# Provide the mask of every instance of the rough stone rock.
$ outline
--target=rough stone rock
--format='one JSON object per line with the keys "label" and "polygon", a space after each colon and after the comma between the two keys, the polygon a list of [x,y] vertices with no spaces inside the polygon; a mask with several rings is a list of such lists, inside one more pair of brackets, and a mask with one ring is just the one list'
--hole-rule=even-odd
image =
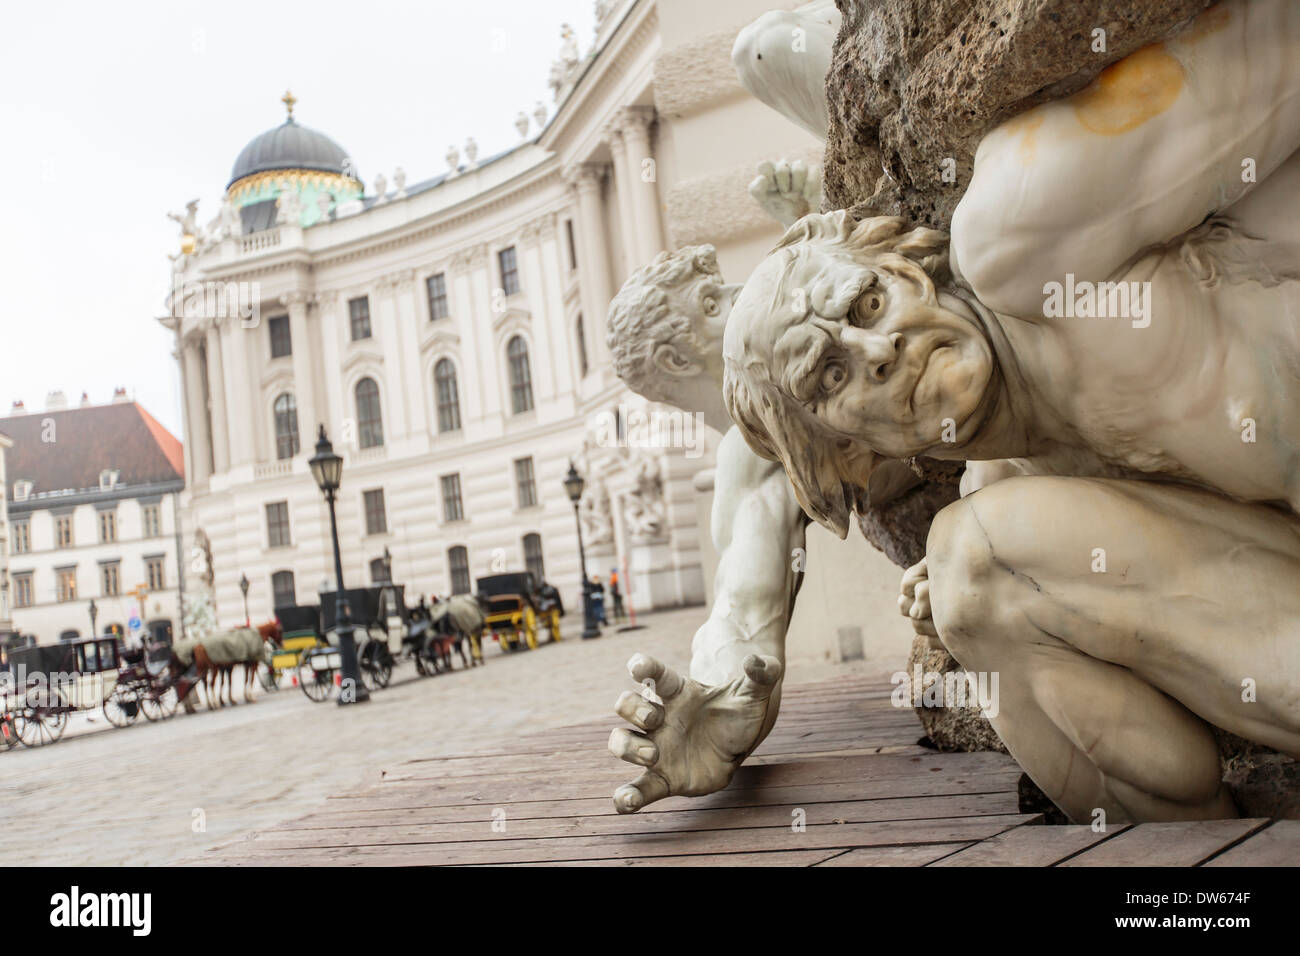
{"label": "rough stone rock", "polygon": [[[872,215],[901,215],[912,222],[945,229],[971,175],[975,150],[982,136],[1004,120],[1038,104],[1072,94],[1090,83],[1103,69],[1141,47],[1168,37],[1210,4],[1208,0],[836,0],[843,17],[827,78],[830,125],[824,160],[824,210],[848,208],[857,219]],[[943,182],[944,160],[955,162],[955,182]],[[1096,29],[1105,30],[1105,51],[1094,52]]]}
{"label": "rough stone rock", "polygon": [[927,481],[883,505],[870,507],[858,514],[859,527],[869,542],[900,567],[909,568],[924,556],[929,527],[936,514],[959,497],[959,478],[965,464],[958,462],[942,462],[926,458],[912,460],[913,468]]}
{"label": "rough stone rock", "polygon": [[1215,732],[1223,768],[1223,778],[1243,816],[1300,819],[1300,762],[1289,756],[1216,727]]}
{"label": "rough stone rock", "polygon": [[[931,744],[940,751],[961,752],[988,750],[1008,753],[987,718],[983,716],[977,703],[969,703],[965,706],[923,707],[914,708]],[[959,674],[965,670],[944,648],[932,648],[926,638],[918,636],[913,643],[907,666],[910,691],[914,696],[924,691],[924,687],[916,687],[917,664],[924,684],[926,674],[932,672],[940,675]]]}

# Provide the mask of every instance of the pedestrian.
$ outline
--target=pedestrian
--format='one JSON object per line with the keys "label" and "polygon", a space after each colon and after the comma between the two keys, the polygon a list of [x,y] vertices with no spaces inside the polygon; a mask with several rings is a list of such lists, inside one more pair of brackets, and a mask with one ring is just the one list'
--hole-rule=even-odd
{"label": "pedestrian", "polygon": [[612,602],[612,612],[615,619],[616,623],[622,621],[626,615],[624,609],[620,587],[620,580],[617,568],[612,568],[610,576],[610,594]]}
{"label": "pedestrian", "polygon": [[595,620],[600,624],[604,625],[608,624],[604,607],[605,587],[598,575],[592,575],[591,584],[591,598]]}

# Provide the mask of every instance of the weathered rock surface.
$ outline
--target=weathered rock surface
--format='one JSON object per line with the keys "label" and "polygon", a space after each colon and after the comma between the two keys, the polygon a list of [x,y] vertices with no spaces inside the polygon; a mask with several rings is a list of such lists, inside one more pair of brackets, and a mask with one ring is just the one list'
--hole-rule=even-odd
{"label": "weathered rock surface", "polygon": [[[959,752],[989,750],[1006,753],[1006,749],[987,718],[983,716],[978,703],[968,698],[966,706],[916,707],[916,712],[932,745],[938,750]],[[931,648],[928,639],[918,636],[913,643],[907,667],[913,700],[924,693],[928,674],[938,675],[934,680],[943,681],[946,674],[961,675],[965,669],[943,648]],[[921,686],[917,686],[916,677],[918,664],[921,677]]]}
{"label": "weathered rock surface", "polygon": [[[849,208],[855,217],[898,214],[915,223],[945,229],[972,173],[974,151],[986,131],[1029,107],[1081,90],[1108,66],[1137,49],[1171,35],[1212,2],[1206,0],[836,0],[843,17],[827,79],[830,125],[824,160],[824,209]],[[943,182],[944,160],[951,160],[955,181]],[[1105,30],[1105,51],[1095,50],[1097,29]]]}

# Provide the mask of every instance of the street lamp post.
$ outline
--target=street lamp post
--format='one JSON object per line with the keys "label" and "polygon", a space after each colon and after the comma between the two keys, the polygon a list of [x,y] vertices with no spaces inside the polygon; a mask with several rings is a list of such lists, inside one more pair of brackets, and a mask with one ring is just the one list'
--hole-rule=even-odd
{"label": "street lamp post", "polygon": [[[338,701],[339,705],[369,701],[369,694],[361,681],[349,605],[345,594],[335,506],[337,492],[340,485],[343,459],[335,453],[322,425],[320,425],[316,452],[309,462],[313,477],[326,498],[329,508],[336,580],[336,623],[345,689]],[[345,692],[350,687],[351,693]]]}
{"label": "street lamp post", "polygon": [[90,601],[88,609],[91,623],[91,636],[92,638],[97,636],[96,628],[97,610],[96,604],[93,598]]}
{"label": "street lamp post", "polygon": [[247,597],[250,584],[245,574],[241,573],[241,577],[239,582],[239,586],[242,593],[245,613],[245,627],[251,626],[251,621],[249,613]]}
{"label": "street lamp post", "polygon": [[580,555],[584,622],[583,640],[601,636],[600,628],[596,621],[591,581],[588,576],[585,561],[585,551],[582,538],[579,504],[586,484],[571,460],[569,470],[563,482],[567,495],[573,503]]}

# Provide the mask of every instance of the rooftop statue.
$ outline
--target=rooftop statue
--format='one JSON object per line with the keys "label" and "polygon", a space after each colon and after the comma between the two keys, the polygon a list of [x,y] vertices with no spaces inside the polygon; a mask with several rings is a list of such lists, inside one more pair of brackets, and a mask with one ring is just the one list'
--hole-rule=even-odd
{"label": "rooftop statue", "polygon": [[1028,109],[984,135],[949,234],[883,215],[855,221],[844,211],[806,216],[792,227],[735,298],[724,336],[725,404],[751,448],[782,464],[805,513],[843,536],[852,511],[870,505],[872,477],[895,461],[919,456],[968,461],[961,500],[940,512],[930,531],[926,558],[904,578],[903,609],[971,671],[999,671],[1002,691],[994,728],[1034,781],[1074,820],[1164,820],[1234,816],[1237,810],[1223,785],[1213,727],[1300,756],[1300,380],[1300,218],[1300,9],[1285,0],[1229,0],[1167,40],[1130,53],[1076,94]]}

